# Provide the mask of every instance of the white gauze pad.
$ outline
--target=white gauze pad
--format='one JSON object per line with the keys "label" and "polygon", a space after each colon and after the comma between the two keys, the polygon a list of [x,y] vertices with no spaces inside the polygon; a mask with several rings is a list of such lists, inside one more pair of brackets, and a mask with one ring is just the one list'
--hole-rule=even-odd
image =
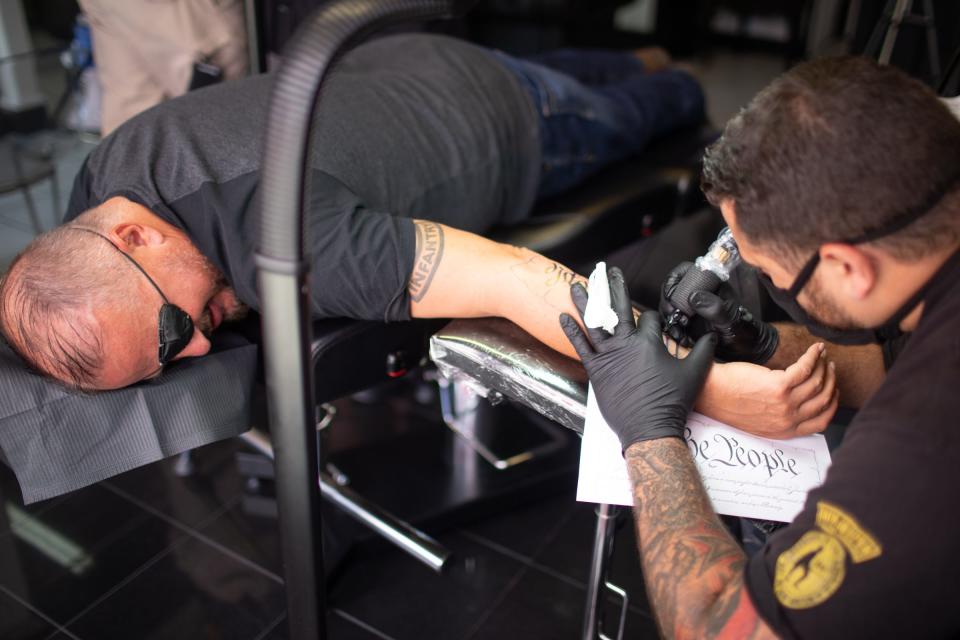
{"label": "white gauze pad", "polygon": [[585,325],[589,328],[602,328],[612,335],[618,320],[616,313],[611,307],[610,293],[605,262],[598,262],[588,279],[589,291],[588,300],[583,319]]}

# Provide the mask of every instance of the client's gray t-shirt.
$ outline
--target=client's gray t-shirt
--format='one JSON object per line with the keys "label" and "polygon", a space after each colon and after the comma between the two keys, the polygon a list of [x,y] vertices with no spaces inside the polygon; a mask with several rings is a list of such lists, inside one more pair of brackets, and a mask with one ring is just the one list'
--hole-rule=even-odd
{"label": "client's gray t-shirt", "polygon": [[[408,279],[414,263],[415,233],[411,218],[424,218],[475,232],[525,217],[536,195],[540,164],[539,123],[529,97],[513,76],[486,50],[464,42],[436,35],[406,34],[371,41],[346,54],[326,81],[315,122],[307,246],[313,261],[311,284],[314,316],[385,320],[409,319]],[[225,274],[243,301],[258,309],[253,254],[257,246],[256,195],[263,155],[263,141],[272,76],[262,75],[200,90],[151,108],[120,127],[93,151],[76,179],[66,220],[118,194],[137,202],[186,232],[202,252]]]}

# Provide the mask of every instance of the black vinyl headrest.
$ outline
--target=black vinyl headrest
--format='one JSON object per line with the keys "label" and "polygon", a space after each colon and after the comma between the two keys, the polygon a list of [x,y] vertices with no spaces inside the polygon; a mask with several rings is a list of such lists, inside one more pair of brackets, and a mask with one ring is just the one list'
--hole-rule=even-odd
{"label": "black vinyl headrest", "polygon": [[27,370],[22,360],[6,346],[0,346],[0,455],[17,476],[25,504],[50,498],[177,453],[242,433],[250,427],[251,401],[257,368],[258,346],[237,333],[215,335],[212,352],[202,358],[182,360],[168,367],[159,378],[123,389],[93,394],[75,392]]}

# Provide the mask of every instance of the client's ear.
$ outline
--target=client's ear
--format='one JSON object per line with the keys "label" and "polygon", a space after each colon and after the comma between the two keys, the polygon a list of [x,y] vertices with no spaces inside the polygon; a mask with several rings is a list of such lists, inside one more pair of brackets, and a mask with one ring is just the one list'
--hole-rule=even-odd
{"label": "client's ear", "polygon": [[165,235],[153,226],[137,223],[122,222],[116,225],[112,230],[111,235],[113,240],[119,243],[120,248],[129,253],[137,248],[155,246],[160,245],[165,243],[166,239]]}

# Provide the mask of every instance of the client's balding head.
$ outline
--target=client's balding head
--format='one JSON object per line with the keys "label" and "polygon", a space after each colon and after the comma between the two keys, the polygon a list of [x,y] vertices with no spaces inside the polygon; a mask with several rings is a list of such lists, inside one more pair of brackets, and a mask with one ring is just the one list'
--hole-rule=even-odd
{"label": "client's balding head", "polygon": [[117,214],[109,203],[87,212],[71,222],[38,237],[17,256],[0,283],[0,331],[10,346],[33,368],[74,388],[90,389],[104,361],[102,329],[97,319],[98,310],[109,309],[118,313],[129,307],[130,293],[116,286],[118,266],[114,250],[104,242],[92,242],[86,233],[78,232],[77,227],[108,231]]}
{"label": "client's balding head", "polygon": [[73,388],[88,390],[116,389],[159,375],[171,358],[161,358],[159,314],[168,306],[174,306],[192,319],[194,331],[172,360],[203,355],[211,349],[207,334],[224,321],[241,318],[246,310],[217,268],[196,247],[186,233],[157,216],[145,206],[117,196],[33,241],[15,260],[0,284],[0,331],[14,350],[33,368]]}

